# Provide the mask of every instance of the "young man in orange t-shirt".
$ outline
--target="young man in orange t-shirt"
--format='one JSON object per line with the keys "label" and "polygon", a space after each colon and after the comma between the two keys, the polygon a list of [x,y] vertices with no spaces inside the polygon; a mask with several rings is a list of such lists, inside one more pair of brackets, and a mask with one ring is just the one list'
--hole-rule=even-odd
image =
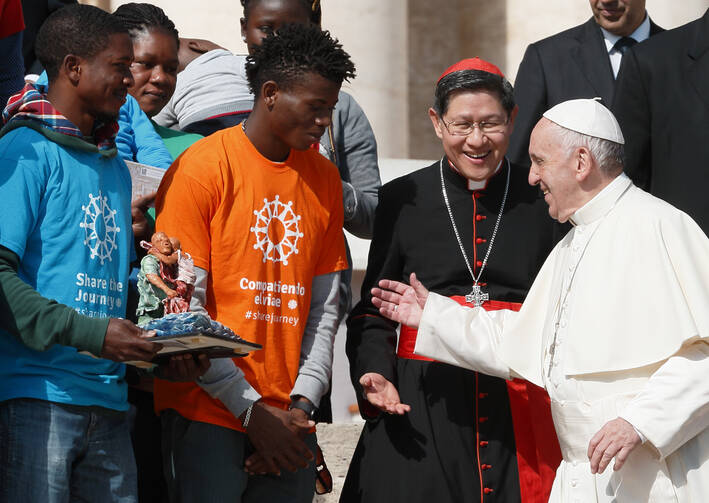
{"label": "young man in orange t-shirt", "polygon": [[[328,385],[337,315],[339,273],[347,267],[344,239],[342,192],[338,169],[311,147],[328,127],[342,81],[354,77],[354,66],[337,41],[315,26],[291,25],[266,38],[247,63],[247,73],[255,99],[253,111],[245,124],[221,131],[196,143],[176,161],[164,177],[157,197],[157,230],[178,237],[194,261],[197,277],[191,310],[202,309],[246,339],[264,346],[245,358],[216,360],[198,384],[155,381],[155,402],[163,419],[165,464],[172,501],[263,501],[312,502],[315,474],[312,461],[315,444],[312,415]],[[244,466],[252,472],[268,472],[279,476],[246,475]]]}

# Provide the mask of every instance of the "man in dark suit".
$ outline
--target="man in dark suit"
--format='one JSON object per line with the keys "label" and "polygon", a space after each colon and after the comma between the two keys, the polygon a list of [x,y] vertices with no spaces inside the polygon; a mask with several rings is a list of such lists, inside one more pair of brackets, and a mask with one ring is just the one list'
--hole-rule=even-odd
{"label": "man in dark suit", "polygon": [[641,41],[664,30],[651,21],[645,10],[645,0],[590,0],[593,17],[583,24],[529,45],[519,68],[515,83],[515,99],[519,107],[519,111],[507,155],[513,163],[529,166],[528,145],[531,131],[546,110],[557,104],[570,99],[600,97],[609,108],[613,100],[615,80],[623,53],[631,45]]}
{"label": "man in dark suit", "polygon": [[709,170],[709,9],[701,18],[665,33],[659,37],[628,52],[621,67],[613,109],[625,136],[626,172],[638,186],[682,209],[695,219],[705,232],[709,234],[709,198],[707,194]]}

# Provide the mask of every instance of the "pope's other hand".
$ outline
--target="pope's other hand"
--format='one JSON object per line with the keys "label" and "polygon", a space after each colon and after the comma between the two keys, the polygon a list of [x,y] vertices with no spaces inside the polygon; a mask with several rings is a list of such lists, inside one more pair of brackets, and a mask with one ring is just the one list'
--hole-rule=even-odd
{"label": "pope's other hand", "polygon": [[641,439],[631,424],[622,418],[617,418],[606,423],[594,436],[590,441],[587,454],[591,464],[591,474],[603,473],[613,457],[615,457],[614,471],[620,470],[634,448],[641,444]]}

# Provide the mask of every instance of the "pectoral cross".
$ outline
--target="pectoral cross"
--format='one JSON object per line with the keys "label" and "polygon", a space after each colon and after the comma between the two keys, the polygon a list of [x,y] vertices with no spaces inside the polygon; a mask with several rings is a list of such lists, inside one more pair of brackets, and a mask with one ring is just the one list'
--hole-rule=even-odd
{"label": "pectoral cross", "polygon": [[465,296],[466,303],[472,303],[476,307],[480,307],[484,302],[489,300],[489,294],[482,291],[480,286],[476,283],[474,284],[471,292]]}

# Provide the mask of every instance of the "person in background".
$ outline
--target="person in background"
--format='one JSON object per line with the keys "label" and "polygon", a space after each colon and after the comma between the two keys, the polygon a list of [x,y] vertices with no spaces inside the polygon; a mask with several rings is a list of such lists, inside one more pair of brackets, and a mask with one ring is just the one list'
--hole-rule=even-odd
{"label": "person in background", "polygon": [[624,53],[631,46],[663,31],[651,21],[645,9],[646,0],[589,0],[593,16],[585,23],[529,45],[519,67],[515,83],[515,98],[520,110],[515,131],[511,137],[509,153],[511,160],[526,167],[530,165],[528,148],[531,131],[545,110],[563,101],[576,98],[589,98],[600,97],[608,107],[613,103],[616,76]]}
{"label": "person in background", "polygon": [[159,124],[165,127],[207,136],[216,131],[239,124],[247,117],[253,107],[253,97],[249,90],[244,68],[246,55],[236,55],[224,48],[208,40],[187,38],[180,38],[179,61],[176,89],[172,97],[154,119]]}
{"label": "person in background", "polygon": [[175,91],[179,62],[180,38],[174,24],[161,8],[147,3],[129,3],[120,6],[114,13],[128,29],[133,43],[134,59],[130,69],[135,82],[129,89],[129,94],[135,98],[141,109],[150,119],[154,129],[161,137],[173,160],[202,136],[197,134],[190,134],[160,126],[153,119],[170,101]]}
{"label": "person in background", "polygon": [[616,97],[613,108],[626,138],[626,173],[641,188],[687,212],[698,223],[705,233],[709,233],[709,200],[706,196],[707,188],[707,167],[709,163],[709,52],[709,8],[701,17],[687,24],[666,32],[642,45],[632,49],[623,60],[618,79]]}

